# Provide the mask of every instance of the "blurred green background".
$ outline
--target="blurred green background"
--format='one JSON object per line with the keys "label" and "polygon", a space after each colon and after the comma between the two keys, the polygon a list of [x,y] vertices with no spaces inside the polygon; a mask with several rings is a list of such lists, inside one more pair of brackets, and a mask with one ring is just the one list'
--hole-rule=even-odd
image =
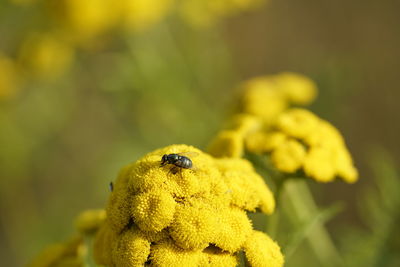
{"label": "blurred green background", "polygon": [[[238,83],[254,76],[289,71],[303,73],[317,82],[320,91],[318,99],[311,109],[340,129],[360,171],[360,181],[351,186],[340,181],[328,184],[310,184],[321,207],[341,200],[346,208],[327,224],[343,255],[359,255],[359,261],[353,256],[352,266],[399,266],[398,252],[400,245],[393,237],[400,218],[399,179],[396,168],[400,154],[399,139],[398,73],[400,69],[400,1],[362,1],[272,0],[253,6],[253,1],[222,1],[217,5],[206,5],[206,1],[158,1],[132,10],[133,14],[126,21],[110,22],[116,18],[95,5],[96,1],[88,1],[89,8],[70,3],[80,1],[24,0],[0,0],[0,255],[2,266],[19,266],[25,264],[47,244],[61,241],[73,233],[73,220],[81,210],[104,207],[109,192],[108,186],[122,166],[159,147],[175,143],[185,143],[204,148],[232,111],[235,103]],[[303,259],[310,266],[318,266],[307,258],[307,248],[301,248],[288,262],[288,266],[299,266]],[[141,10],[150,14],[139,22]],[[169,8],[155,8],[162,3]],[[378,228],[387,232],[374,233]]]}

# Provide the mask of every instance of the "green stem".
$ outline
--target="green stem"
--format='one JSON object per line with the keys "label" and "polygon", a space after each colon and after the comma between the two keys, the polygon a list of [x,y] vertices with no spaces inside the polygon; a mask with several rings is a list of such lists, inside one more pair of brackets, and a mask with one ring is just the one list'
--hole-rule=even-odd
{"label": "green stem", "polygon": [[295,225],[301,225],[305,222],[312,221],[312,230],[308,231],[305,236],[311,248],[314,252],[321,265],[319,266],[343,266],[343,262],[340,255],[323,224],[321,220],[314,220],[315,216],[318,212],[318,209],[310,190],[305,181],[297,180],[287,181],[285,185],[285,195],[291,207],[291,219]]}

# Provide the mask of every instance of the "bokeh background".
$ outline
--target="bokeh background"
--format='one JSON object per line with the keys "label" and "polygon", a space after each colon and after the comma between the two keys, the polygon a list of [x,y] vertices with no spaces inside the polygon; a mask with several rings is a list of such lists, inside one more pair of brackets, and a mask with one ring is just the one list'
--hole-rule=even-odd
{"label": "bokeh background", "polygon": [[[399,98],[398,81],[400,66],[400,2],[395,0],[363,1],[272,0],[266,1],[237,0],[213,1],[187,0],[121,1],[118,5],[107,0],[0,0],[0,255],[2,266],[22,266],[48,244],[61,241],[73,233],[73,220],[81,210],[104,207],[109,192],[108,183],[113,180],[121,167],[153,149],[174,143],[185,143],[204,148],[234,108],[239,82],[256,76],[286,71],[302,73],[317,82],[320,96],[310,109],[340,129],[360,171],[360,181],[351,186],[340,181],[328,184],[310,184],[320,206],[329,205],[338,201],[344,203],[344,210],[326,224],[344,256],[351,255],[352,266],[399,266],[399,233],[395,226],[400,222],[399,177],[395,167],[399,164]],[[298,263],[309,260],[307,247],[297,251],[287,266],[303,266]],[[319,266],[309,261],[307,266]]]}

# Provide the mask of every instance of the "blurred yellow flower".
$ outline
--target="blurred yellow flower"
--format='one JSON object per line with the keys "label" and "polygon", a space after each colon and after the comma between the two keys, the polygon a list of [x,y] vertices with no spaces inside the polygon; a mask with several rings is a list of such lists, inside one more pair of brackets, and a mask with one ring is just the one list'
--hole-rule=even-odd
{"label": "blurred yellow flower", "polygon": [[[350,183],[355,182],[358,176],[356,168],[353,166],[353,162],[344,142],[343,138],[338,130],[326,121],[319,118],[314,114],[309,111],[302,109],[289,109],[278,116],[275,122],[270,125],[270,133],[267,127],[258,133],[246,136],[251,140],[245,142],[251,145],[246,147],[250,152],[257,153],[271,153],[271,161],[278,170],[288,173],[293,173],[302,168],[306,175],[320,182],[327,182],[331,181],[337,176]],[[281,143],[271,149],[267,149],[265,142],[269,145],[268,137],[278,133],[286,138],[281,138]],[[258,135],[265,138],[253,138]]]}
{"label": "blurred yellow flower", "polygon": [[357,170],[354,166],[351,156],[340,133],[334,126],[307,110],[298,108],[289,108],[294,105],[304,105],[309,104],[315,99],[317,92],[315,83],[305,76],[293,73],[286,72],[275,75],[257,77],[243,83],[241,87],[244,91],[242,96],[240,113],[234,116],[226,129],[219,132],[209,145],[208,149],[209,153],[216,157],[241,157],[247,152],[258,154],[268,154],[273,165],[280,171],[286,173],[295,173],[301,170],[307,176],[321,182],[331,181],[336,177],[340,177],[347,182],[351,183],[356,181],[358,177]]}
{"label": "blurred yellow flower", "polygon": [[266,1],[260,0],[182,0],[178,2],[178,11],[181,15],[186,21],[194,26],[201,27],[205,27],[214,24],[217,20],[227,16],[233,15],[242,11],[254,8],[259,6]]}
{"label": "blurred yellow flower", "polygon": [[292,103],[300,105],[307,105],[314,101],[315,97],[316,99],[317,91],[316,84],[312,80],[305,76],[296,73],[286,72],[275,75],[275,81],[280,89],[286,96],[288,100]]}
{"label": "blurred yellow flower", "polygon": [[50,246],[45,249],[32,261],[27,265],[30,267],[46,267],[61,266],[80,267],[84,267],[84,257],[86,253],[86,248],[81,237],[75,237],[63,243],[55,244]]}
{"label": "blurred yellow flower", "polygon": [[45,79],[49,79],[57,77],[65,71],[69,67],[73,60],[74,56],[74,50],[70,45],[51,34],[33,34],[25,40],[21,46],[19,53],[19,61],[23,69],[30,75]]}
{"label": "blurred yellow flower", "polygon": [[146,0],[123,0],[118,2],[121,6],[121,15],[123,26],[130,30],[138,31],[142,31],[147,29],[163,19],[171,8],[176,0],[154,0],[150,1]]}
{"label": "blurred yellow flower", "polygon": [[243,135],[239,131],[227,130],[222,130],[216,135],[209,145],[207,150],[211,154],[216,157],[242,157],[244,149],[243,148]]}
{"label": "blurred yellow flower", "polygon": [[79,0],[46,0],[50,14],[55,18],[72,39],[78,42],[85,41],[102,34],[117,24],[120,14],[120,5],[118,1],[102,0],[87,0],[83,1]]}
{"label": "blurred yellow flower", "polygon": [[292,173],[298,170],[302,165],[306,155],[306,150],[304,146],[299,142],[295,140],[289,140],[282,143],[273,149],[271,156],[271,159],[273,163],[279,170]]}
{"label": "blurred yellow flower", "polygon": [[21,77],[19,77],[17,67],[13,60],[5,56],[3,56],[0,52],[0,99],[7,98],[12,96],[18,91],[21,80],[20,82]]}
{"label": "blurred yellow flower", "polygon": [[[193,147],[184,145],[173,145],[155,151],[123,169],[117,179],[107,207],[107,219],[96,236],[94,248],[95,258],[98,264],[122,266],[135,266],[150,262],[156,266],[235,266],[237,262],[236,256],[253,233],[251,222],[247,217],[246,212],[258,209],[268,214],[273,212],[275,205],[273,195],[262,179],[254,170],[250,163],[242,159],[216,159]],[[170,170],[176,166],[160,166],[161,158],[165,154],[186,152],[196,156],[189,156],[194,165],[193,169]],[[277,245],[269,253],[282,255]],[[261,264],[252,266],[264,266],[268,261]],[[265,249],[257,246],[254,250],[261,249]]]}
{"label": "blurred yellow flower", "polygon": [[101,224],[105,221],[106,217],[106,213],[104,209],[101,209],[97,210],[88,210],[83,212],[76,218],[75,223],[76,228],[80,233],[84,235],[88,235],[92,234],[97,231]]}
{"label": "blurred yellow flower", "polygon": [[244,89],[241,106],[244,113],[251,114],[259,117],[268,122],[272,120],[289,106],[294,104],[297,105],[307,105],[314,101],[317,93],[317,89],[315,83],[310,79],[302,75],[294,73],[285,72],[274,75],[262,76],[251,79],[243,83],[241,87]]}

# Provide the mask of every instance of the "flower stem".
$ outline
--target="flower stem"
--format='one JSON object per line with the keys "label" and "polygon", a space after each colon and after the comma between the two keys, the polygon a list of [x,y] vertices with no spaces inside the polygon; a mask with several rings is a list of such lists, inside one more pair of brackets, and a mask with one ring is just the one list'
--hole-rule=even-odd
{"label": "flower stem", "polygon": [[340,255],[323,224],[322,220],[314,220],[314,218],[318,212],[317,206],[310,190],[305,181],[299,180],[289,180],[285,185],[285,195],[290,205],[292,210],[290,218],[295,225],[300,225],[305,222],[312,222],[312,230],[309,231],[304,235],[315,255],[320,263],[320,266],[343,266],[343,262]]}

